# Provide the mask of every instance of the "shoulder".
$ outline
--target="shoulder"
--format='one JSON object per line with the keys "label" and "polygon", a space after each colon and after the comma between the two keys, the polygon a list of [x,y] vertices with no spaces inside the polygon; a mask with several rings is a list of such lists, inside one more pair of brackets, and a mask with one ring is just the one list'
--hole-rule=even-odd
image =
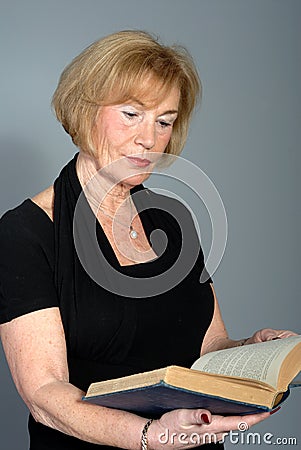
{"label": "shoulder", "polygon": [[39,243],[43,246],[46,245],[51,244],[53,233],[53,224],[45,210],[40,207],[30,199],[26,199],[21,204],[5,213],[0,220],[0,247],[8,248],[20,244],[25,245],[26,242]]}
{"label": "shoulder", "polygon": [[10,275],[11,278],[16,274],[15,280],[25,278],[22,274],[26,273],[28,279],[32,279],[34,272],[42,271],[46,272],[53,269],[54,259],[54,227],[48,216],[31,199],[26,199],[23,203],[11,210],[7,211],[0,220],[0,287]]}
{"label": "shoulder", "polygon": [[53,186],[51,186],[33,197],[25,200],[19,205],[12,209],[7,211],[0,219],[0,226],[3,231],[7,226],[18,227],[23,227],[31,229],[35,224],[51,222],[53,214],[53,209],[54,195]]}
{"label": "shoulder", "polygon": [[28,199],[12,210],[6,212],[0,220],[0,323],[7,322],[21,315],[51,306],[57,306],[56,292],[53,284],[54,262],[54,229],[53,224],[46,213],[36,204],[32,200]]}
{"label": "shoulder", "polygon": [[54,196],[54,188],[55,187],[51,186],[49,187],[32,198],[32,201],[44,211],[53,222],[53,216]]}

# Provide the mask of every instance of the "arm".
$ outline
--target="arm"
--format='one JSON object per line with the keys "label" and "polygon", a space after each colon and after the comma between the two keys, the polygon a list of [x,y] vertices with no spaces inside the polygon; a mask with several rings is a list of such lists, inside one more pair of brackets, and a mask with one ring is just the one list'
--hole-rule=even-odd
{"label": "arm", "polygon": [[[136,450],[141,448],[140,440],[142,431],[147,419],[138,416],[130,413],[89,404],[81,401],[83,392],[68,382],[68,372],[64,332],[58,308],[54,307],[27,314],[2,325],[0,329],[3,345],[11,372],[18,390],[34,417],[38,422],[67,434],[95,444],[101,444]],[[251,426],[269,417],[269,413],[265,413],[240,417],[232,417],[212,416],[209,411],[202,409],[193,410],[181,409],[165,414],[159,419],[152,423],[149,432],[149,450],[168,449],[180,449],[196,447],[197,443],[187,445],[180,442],[174,446],[171,441],[164,445],[160,441],[160,437],[166,430],[179,436],[183,433],[197,433],[201,436],[205,437],[207,433],[215,433],[218,440],[222,438],[224,433],[238,429],[238,424],[243,420]]]}
{"label": "arm", "polygon": [[230,339],[229,337],[223,320],[218,302],[213,285],[211,283],[211,287],[214,297],[214,312],[212,320],[204,338],[201,350],[201,355],[209,352],[243,345],[247,345],[253,343],[257,343],[279,338],[284,338],[297,334],[288,330],[276,330],[267,328],[256,331],[250,338],[237,340]]}
{"label": "arm", "polygon": [[83,392],[68,382],[68,371],[64,333],[58,308],[49,308],[24,315],[5,324],[1,325],[1,336],[8,363],[17,389],[30,410],[35,420],[47,426],[89,442],[123,447],[131,449],[139,449],[141,432],[146,420],[133,414],[92,405],[81,401]]}
{"label": "arm", "polygon": [[201,351],[201,355],[213,351],[239,346],[245,344],[245,339],[237,340],[233,340],[229,338],[221,313],[220,309],[213,285],[214,284],[210,284],[213,293],[214,299],[214,311],[212,320],[210,325],[205,335],[202,346]]}
{"label": "arm", "polygon": [[[1,282],[0,299],[0,317],[1,321],[0,332],[6,357],[17,389],[36,421],[67,434],[88,442],[136,449],[140,448],[141,431],[146,421],[145,419],[125,412],[97,407],[81,401],[83,392],[69,383],[65,336],[58,306],[57,295],[53,282],[53,272],[44,245],[49,237],[45,221],[32,215],[28,209],[21,207],[3,216],[0,222],[0,278]],[[46,236],[44,242],[44,228]],[[130,423],[130,430],[126,429]]]}

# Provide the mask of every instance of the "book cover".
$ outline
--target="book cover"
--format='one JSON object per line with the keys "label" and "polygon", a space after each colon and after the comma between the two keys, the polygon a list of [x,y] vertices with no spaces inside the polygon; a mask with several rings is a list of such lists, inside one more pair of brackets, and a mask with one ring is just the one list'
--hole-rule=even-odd
{"label": "book cover", "polygon": [[[202,408],[207,409],[215,414],[226,415],[241,415],[258,413],[272,410],[264,406],[230,400],[219,397],[191,391],[181,388],[174,387],[161,380],[158,384],[111,393],[92,396],[94,397],[84,397],[83,400],[102,406],[128,411],[149,417],[157,417],[171,410],[183,408]],[[283,394],[278,404],[282,403],[288,396],[290,391],[289,390]]]}

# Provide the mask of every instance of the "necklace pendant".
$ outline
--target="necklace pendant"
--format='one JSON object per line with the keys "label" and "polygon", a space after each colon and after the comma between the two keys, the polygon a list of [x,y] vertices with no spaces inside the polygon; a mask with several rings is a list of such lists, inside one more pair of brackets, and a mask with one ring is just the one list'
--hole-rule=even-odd
{"label": "necklace pendant", "polygon": [[131,229],[130,232],[130,237],[133,239],[137,239],[138,235],[137,231],[136,231],[133,229]]}

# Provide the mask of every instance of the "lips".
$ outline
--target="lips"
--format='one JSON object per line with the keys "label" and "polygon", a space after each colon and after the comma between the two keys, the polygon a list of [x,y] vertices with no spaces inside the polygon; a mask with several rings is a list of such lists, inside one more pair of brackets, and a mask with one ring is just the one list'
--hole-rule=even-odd
{"label": "lips", "polygon": [[127,159],[134,165],[138,167],[142,167],[143,168],[149,166],[151,163],[151,161],[147,159],[143,158],[127,156]]}

